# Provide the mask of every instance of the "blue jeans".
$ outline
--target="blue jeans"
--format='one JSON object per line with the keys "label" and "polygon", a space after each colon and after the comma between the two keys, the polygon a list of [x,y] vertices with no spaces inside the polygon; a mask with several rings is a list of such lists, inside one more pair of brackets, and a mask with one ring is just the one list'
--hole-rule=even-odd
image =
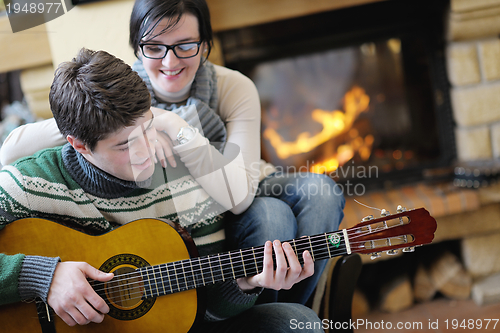
{"label": "blue jeans", "polygon": [[[343,210],[345,202],[341,188],[328,176],[310,173],[275,173],[261,181],[254,201],[246,211],[239,215],[228,213],[226,227],[226,238],[230,246],[234,249],[263,245],[267,240],[278,240],[282,241],[329,232],[337,230],[343,217]],[[325,259],[314,263],[314,275],[293,286],[290,290],[277,291],[266,289],[259,297],[258,303],[285,302],[305,304],[313,292],[327,262]]]}
{"label": "blue jeans", "polygon": [[324,332],[322,328],[322,323],[314,311],[304,305],[288,303],[273,303],[267,304],[256,305],[236,316],[226,320],[218,322],[203,322],[202,332],[206,333],[222,333],[226,332],[231,333],[278,333],[293,332],[316,333]]}

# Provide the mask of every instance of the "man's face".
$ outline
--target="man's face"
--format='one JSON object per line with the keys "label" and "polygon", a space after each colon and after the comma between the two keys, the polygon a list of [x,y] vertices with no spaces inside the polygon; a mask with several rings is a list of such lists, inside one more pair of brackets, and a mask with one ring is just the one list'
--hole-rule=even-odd
{"label": "man's face", "polygon": [[156,134],[156,130],[153,126],[153,114],[149,109],[142,117],[138,118],[134,125],[122,129],[116,132],[105,139],[98,142],[95,148],[92,152],[87,151],[83,156],[92,164],[104,171],[120,179],[128,181],[143,181],[149,178],[154,172],[154,161]]}

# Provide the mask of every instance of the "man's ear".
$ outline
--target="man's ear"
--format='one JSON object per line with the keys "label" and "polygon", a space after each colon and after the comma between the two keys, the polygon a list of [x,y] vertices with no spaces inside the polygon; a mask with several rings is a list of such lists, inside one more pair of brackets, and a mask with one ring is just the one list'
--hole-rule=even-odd
{"label": "man's ear", "polygon": [[87,154],[91,153],[90,149],[80,140],[71,135],[68,135],[67,137],[67,141],[72,145],[74,149],[82,154]]}

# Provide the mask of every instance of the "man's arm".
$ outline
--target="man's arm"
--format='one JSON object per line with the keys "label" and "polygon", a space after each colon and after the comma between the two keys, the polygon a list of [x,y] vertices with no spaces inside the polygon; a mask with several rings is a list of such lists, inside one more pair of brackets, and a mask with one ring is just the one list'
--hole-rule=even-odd
{"label": "man's arm", "polygon": [[[109,311],[108,307],[92,288],[86,279],[89,278],[103,282],[111,279],[114,275],[104,273],[83,262],[59,262],[59,258],[53,258],[34,256],[26,256],[22,254],[12,255],[0,254],[0,304],[12,303],[17,301],[28,300],[39,297],[53,308],[57,315],[69,325],[84,324],[91,322],[102,322],[105,313]],[[30,206],[25,195],[24,178],[14,167],[5,167],[0,173],[0,194],[3,198],[0,203],[0,209],[6,214],[0,214],[0,231],[14,219],[32,216]],[[11,193],[23,193],[14,197]]]}
{"label": "man's arm", "polygon": [[18,281],[21,268],[23,261],[25,256],[23,254],[9,255],[4,254],[0,252],[0,305],[16,302],[21,300],[18,290]]}
{"label": "man's arm", "polygon": [[104,318],[104,314],[108,312],[109,308],[102,298],[97,295],[88,282],[87,278],[102,281],[108,281],[113,277],[113,273],[104,273],[83,262],[59,262],[59,258],[53,258],[33,256],[26,256],[22,254],[10,255],[0,254],[0,305],[12,303],[24,300],[30,300],[38,297],[51,306],[58,316],[70,326],[78,324],[83,325],[92,322],[100,323]]}

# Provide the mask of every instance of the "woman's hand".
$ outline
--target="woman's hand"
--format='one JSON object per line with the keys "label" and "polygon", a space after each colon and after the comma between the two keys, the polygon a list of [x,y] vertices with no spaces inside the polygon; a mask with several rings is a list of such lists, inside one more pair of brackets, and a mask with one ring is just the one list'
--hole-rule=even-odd
{"label": "woman's hand", "polygon": [[[162,131],[157,131],[157,138],[155,146],[156,153],[156,157],[160,162],[163,168],[167,168],[167,161],[172,167],[176,168],[176,163],[175,158],[173,154],[172,148],[173,146],[172,141],[167,134]],[[154,161],[157,162],[157,160]]]}
{"label": "woman's hand", "polygon": [[175,113],[171,111],[168,111],[154,107],[151,107],[151,110],[154,116],[153,125],[157,130],[158,132],[162,132],[166,133],[171,140],[175,140],[177,135],[182,127],[188,126],[188,124],[185,120]]}
{"label": "woman's hand", "polygon": [[[256,287],[262,287],[277,290],[284,289],[288,290],[295,284],[314,274],[314,266],[312,258],[308,251],[303,251],[302,256],[305,264],[302,267],[290,244],[286,242],[282,244],[276,239],[272,244],[269,240],[264,247],[264,256],[263,271],[259,274],[251,277],[241,278],[236,281],[242,290],[250,290]],[[274,270],[274,265],[272,257],[273,249],[275,254],[276,262],[276,270]]]}
{"label": "woman's hand", "polygon": [[100,296],[96,293],[87,280],[89,278],[103,282],[110,281],[114,274],[100,271],[86,263],[82,262],[62,262],[57,265],[48,294],[47,302],[64,322],[70,326],[87,324],[91,322],[99,323],[103,321],[105,313],[109,312],[109,307]]}
{"label": "woman's hand", "polygon": [[151,107],[154,117],[153,124],[157,131],[157,139],[155,147],[156,149],[156,156],[163,168],[167,168],[167,161],[172,167],[176,167],[176,164],[172,149],[173,145],[172,143],[176,138],[177,134],[181,128],[188,125],[187,122],[174,112],[168,111],[154,107]]}

